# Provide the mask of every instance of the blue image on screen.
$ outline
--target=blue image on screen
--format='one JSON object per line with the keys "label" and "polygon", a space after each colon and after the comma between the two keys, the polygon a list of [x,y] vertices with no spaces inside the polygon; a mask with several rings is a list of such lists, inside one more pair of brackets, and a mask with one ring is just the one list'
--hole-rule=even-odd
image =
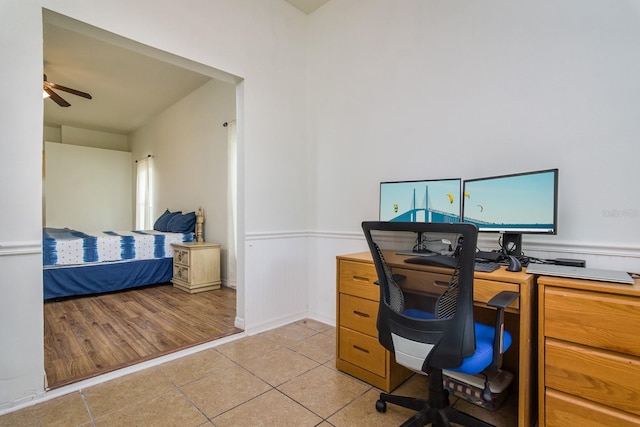
{"label": "blue image on screen", "polygon": [[451,223],[460,221],[461,207],[461,178],[449,179],[385,182],[380,182],[380,194],[379,217],[381,221],[425,222]]}
{"label": "blue image on screen", "polygon": [[532,233],[546,233],[555,234],[556,230],[557,200],[557,170],[547,170],[514,175],[483,178],[464,182],[463,220],[477,225],[480,231],[490,231]]}

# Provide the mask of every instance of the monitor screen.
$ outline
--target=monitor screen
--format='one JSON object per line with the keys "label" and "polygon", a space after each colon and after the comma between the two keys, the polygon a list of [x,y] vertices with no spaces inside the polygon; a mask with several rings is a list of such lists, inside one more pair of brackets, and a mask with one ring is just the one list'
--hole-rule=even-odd
{"label": "monitor screen", "polygon": [[461,191],[461,178],[443,179],[411,181],[380,182],[379,221],[427,222],[450,223],[460,221],[461,205],[460,195]]}
{"label": "monitor screen", "polygon": [[538,233],[557,234],[557,203],[558,169],[547,170],[467,180],[463,183],[463,221],[473,223],[478,226],[479,231],[491,231],[523,234]]}

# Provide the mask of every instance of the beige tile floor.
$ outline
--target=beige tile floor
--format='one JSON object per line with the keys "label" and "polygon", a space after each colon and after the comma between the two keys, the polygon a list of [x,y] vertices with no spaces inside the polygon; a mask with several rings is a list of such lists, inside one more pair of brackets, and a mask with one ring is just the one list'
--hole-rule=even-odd
{"label": "beige tile floor", "polygon": [[[381,391],[335,369],[335,328],[313,320],[302,320],[264,333],[243,338],[178,359],[0,416],[0,426],[218,426],[322,426],[391,426],[400,424],[412,415],[412,411],[390,405],[384,415],[375,411],[375,403]],[[490,412],[461,400],[454,402],[455,406],[500,426],[515,425],[515,398],[509,398],[498,411]],[[423,376],[415,375],[397,389],[394,393],[418,396],[426,394],[426,381]]]}

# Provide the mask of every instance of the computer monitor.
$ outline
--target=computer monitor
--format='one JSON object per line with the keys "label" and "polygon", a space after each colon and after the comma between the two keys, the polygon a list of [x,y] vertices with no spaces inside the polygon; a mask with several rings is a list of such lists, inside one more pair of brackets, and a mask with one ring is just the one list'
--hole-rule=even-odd
{"label": "computer monitor", "polygon": [[557,234],[558,169],[545,170],[522,173],[465,180],[463,184],[463,206],[462,221],[476,224],[480,232],[502,232],[501,246],[509,254],[521,255],[522,251],[522,234]]}
{"label": "computer monitor", "polygon": [[439,179],[408,181],[380,182],[379,215],[380,221],[427,222],[447,223],[460,222],[461,206],[461,178],[451,178],[449,179]]}

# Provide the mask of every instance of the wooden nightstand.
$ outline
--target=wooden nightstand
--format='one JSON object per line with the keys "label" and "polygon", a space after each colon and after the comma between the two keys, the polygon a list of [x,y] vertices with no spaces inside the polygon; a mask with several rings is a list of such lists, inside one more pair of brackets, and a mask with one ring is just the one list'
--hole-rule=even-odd
{"label": "wooden nightstand", "polygon": [[188,242],[190,243],[172,244],[173,250],[173,275],[172,282],[174,287],[190,293],[196,293],[220,288],[220,244]]}

